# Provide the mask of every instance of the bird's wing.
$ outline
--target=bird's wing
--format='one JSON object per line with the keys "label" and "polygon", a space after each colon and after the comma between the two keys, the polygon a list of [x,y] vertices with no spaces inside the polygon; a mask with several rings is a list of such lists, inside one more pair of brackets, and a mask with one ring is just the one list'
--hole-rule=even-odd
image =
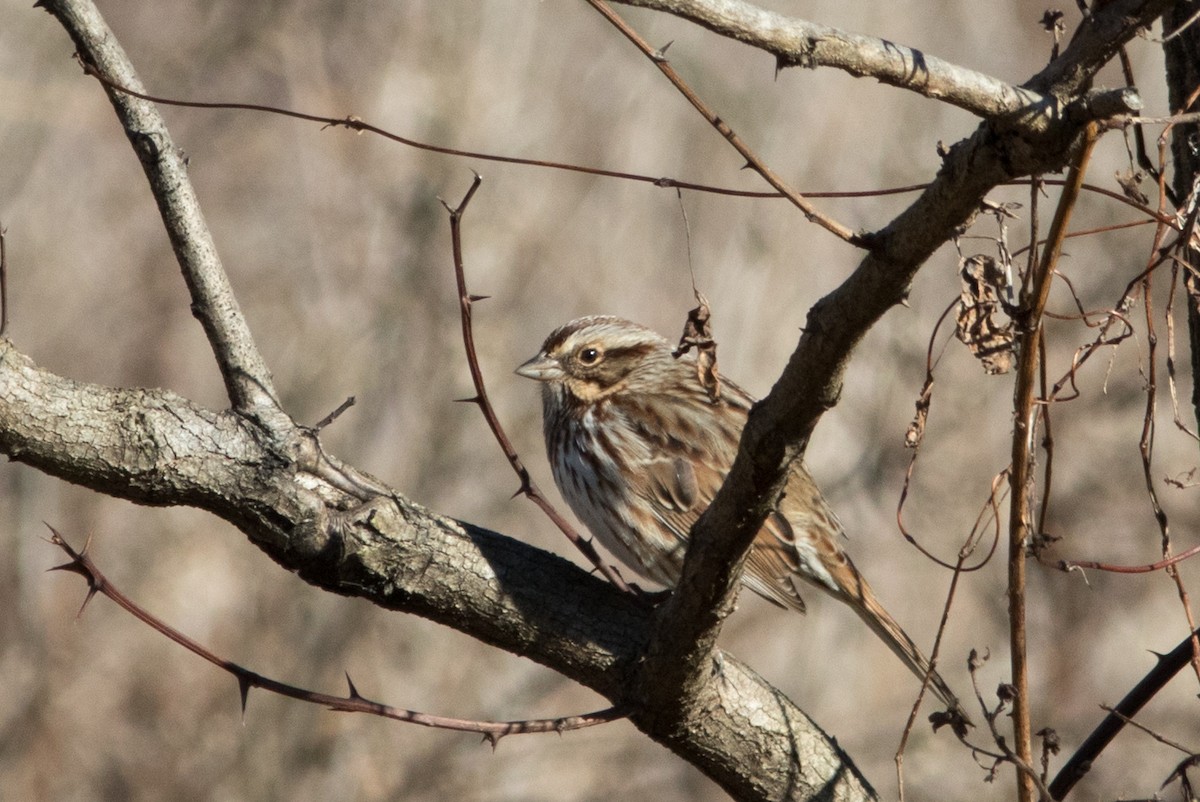
{"label": "bird's wing", "polygon": [[[635,476],[631,484],[632,491],[650,503],[659,522],[681,542],[686,540],[695,521],[711,502],[731,467],[752,399],[735,384],[724,382],[723,414],[713,417],[705,429],[691,432],[695,437],[686,438],[664,437],[650,443],[641,475]],[[742,582],[774,604],[804,612],[805,605],[791,578],[800,569],[795,547],[795,533],[784,514],[775,511],[767,518],[746,563]],[[665,427],[664,431],[679,431],[674,427]]]}

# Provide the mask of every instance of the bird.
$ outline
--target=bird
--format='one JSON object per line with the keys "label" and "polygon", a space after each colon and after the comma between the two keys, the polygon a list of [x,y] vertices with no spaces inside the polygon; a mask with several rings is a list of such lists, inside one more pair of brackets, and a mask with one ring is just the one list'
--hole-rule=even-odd
{"label": "bird", "polygon": [[[578,318],[556,329],[545,340],[538,353],[515,369],[518,375],[541,382],[545,447],[556,485],[573,512],[611,553],[640,575],[669,588],[678,583],[691,527],[711,502],[732,465],[754,398],[722,375],[716,386],[700,381],[695,352],[678,355],[669,341],[649,328],[615,316],[600,315]],[[741,583],[774,604],[802,613],[807,609],[799,588],[811,585],[848,605],[915,675],[924,680],[954,716],[970,722],[954,693],[913,640],[885,609],[844,548],[845,530],[805,466],[798,462],[792,468],[781,500],[757,534],[746,561]]]}

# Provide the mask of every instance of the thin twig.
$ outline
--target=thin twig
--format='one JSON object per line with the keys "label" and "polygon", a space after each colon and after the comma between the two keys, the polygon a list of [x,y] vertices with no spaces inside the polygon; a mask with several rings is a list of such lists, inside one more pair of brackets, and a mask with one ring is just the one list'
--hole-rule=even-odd
{"label": "thin twig", "polygon": [[[1050,240],[1034,273],[1024,285],[1021,300],[1025,316],[1019,351],[1017,384],[1014,396],[1014,429],[1012,449],[1010,528],[1008,563],[1008,593],[1012,681],[1014,688],[1013,713],[1014,751],[1020,762],[1028,766],[1033,764],[1032,734],[1029,699],[1025,585],[1027,549],[1032,541],[1031,491],[1038,406],[1034,401],[1034,391],[1038,369],[1039,341],[1042,336],[1042,315],[1048,298],[1053,270],[1061,251],[1063,238],[1080,192],[1080,188],[1097,136],[1097,126],[1088,124],[1083,147],[1071,168],[1050,229]],[[1037,776],[1019,767],[1017,773],[1019,799],[1024,802],[1032,799]]]}
{"label": "thin twig", "polygon": [[355,396],[349,396],[336,408],[324,417],[312,427],[315,432],[319,432],[329,425],[357,402]]}
{"label": "thin twig", "polygon": [[[894,757],[896,769],[900,800],[904,800],[903,758],[909,737],[914,727],[919,710],[932,676],[936,669],[937,659],[960,578],[963,573],[963,564],[974,548],[969,538],[960,550],[957,564],[953,572],[933,646],[929,656],[929,666],[926,672],[919,692],[913,704]],[[956,716],[952,713],[936,712],[930,716],[935,731],[945,724],[949,724],[955,732],[965,736],[966,724],[962,722],[962,715]]]}
{"label": "thin twig", "polygon": [[[778,191],[744,190],[685,181],[675,178],[604,169],[569,163],[504,155],[480,151],[458,149],[412,139],[371,123],[355,115],[336,117],[303,112],[272,105],[230,101],[207,101],[187,100],[149,94],[120,84],[99,73],[86,62],[80,61],[83,71],[112,90],[160,105],[201,109],[254,111],[317,123],[327,128],[343,128],[356,132],[366,132],[415,149],[467,159],[552,169],[651,184],[657,187],[694,191],[735,197],[761,199],[782,199],[786,196]],[[859,198],[905,194],[924,190],[926,183],[868,190],[815,191],[802,193],[809,198]]]}
{"label": "thin twig", "polygon": [[1100,705],[1101,709],[1120,718],[1123,722],[1145,733],[1164,745],[1171,747],[1188,755],[1194,755],[1198,754],[1197,750],[1192,749],[1157,732],[1115,709],[1107,705]]}
{"label": "thin twig", "polygon": [[7,263],[6,240],[6,229],[0,223],[0,337],[6,336],[8,319],[7,284]]}
{"label": "thin twig", "polygon": [[[1151,288],[1152,275],[1148,270],[1142,284],[1145,301],[1145,315],[1148,331],[1149,364],[1146,384],[1147,392],[1146,410],[1139,450],[1142,458],[1146,488],[1161,535],[1161,546],[1164,559],[1169,560],[1173,553],[1167,516],[1159,501],[1151,469],[1151,461],[1155,428],[1154,417],[1157,388],[1155,378],[1157,370],[1155,355],[1157,340],[1154,330]],[[1170,563],[1164,569],[1175,585],[1188,626],[1188,630],[1193,632],[1198,628],[1191,607],[1189,593],[1176,563]],[[1156,231],[1152,252],[1160,255],[1158,260],[1163,260],[1172,248],[1164,248],[1163,244],[1169,228],[1161,224]],[[1165,209],[1169,199],[1165,173],[1162,169],[1159,179],[1159,210]],[[1160,136],[1158,142],[1159,164],[1165,164],[1167,156],[1167,134],[1174,126],[1168,126]],[[1198,680],[1200,680],[1200,639],[1193,636],[1192,666]],[[1186,233],[1194,229],[1196,212],[1194,208],[1190,210],[1188,223],[1184,228]],[[1188,101],[1189,108],[1200,91],[1198,86]],[[1176,237],[1176,245],[1182,240],[1190,245],[1190,239],[1186,236]]]}
{"label": "thin twig", "polygon": [[1178,554],[1172,555],[1154,563],[1131,566],[1084,560],[1059,560],[1055,566],[1064,571],[1083,569],[1092,569],[1115,573],[1131,574],[1146,573],[1162,570],[1175,565],[1200,553],[1200,544]]}
{"label": "thin twig", "polygon": [[1064,799],[1070,791],[1091,769],[1104,750],[1136,714],[1170,682],[1179,671],[1190,662],[1193,653],[1192,638],[1198,636],[1200,632],[1194,631],[1189,637],[1185,638],[1170,652],[1164,655],[1159,655],[1155,665],[1126,695],[1088,736],[1066,763],[1050,785],[1051,796],[1056,800]]}
{"label": "thin twig", "polygon": [[821,212],[765,164],[721,117],[709,108],[673,68],[662,53],[651,46],[602,0],[586,0],[591,5],[652,61],[655,65],[700,114],[721,134],[759,175],[797,207],[810,222],[814,222],[849,244],[859,247],[870,247],[865,239],[859,234]]}
{"label": "thin twig", "polygon": [[1019,778],[1028,779],[1031,792],[1036,790],[1040,802],[1051,802],[1051,793],[1031,761],[1025,760],[1009,746],[1004,736],[1000,733],[996,721],[1007,711],[1009,702],[1015,702],[1016,687],[1009,685],[1000,685],[997,692],[998,700],[995,708],[988,708],[978,684],[978,671],[989,657],[979,655],[973,648],[968,659],[968,669],[975,697],[983,713],[985,723],[998,751],[989,750],[970,743],[963,731],[956,732],[959,741],[969,748],[975,756],[984,755],[994,762],[989,768],[989,779],[994,777],[1001,764],[1006,762],[1014,765]]}
{"label": "thin twig", "polygon": [[362,713],[433,728],[479,733],[495,747],[503,736],[518,734],[561,732],[594,726],[623,718],[626,714],[617,706],[591,713],[557,718],[516,721],[488,721],[453,718],[397,708],[367,699],[360,694],[347,673],[348,695],[338,696],[312,691],[266,677],[222,657],[164,622],[133,601],[112,584],[95,564],[88,553],[90,538],[82,550],[76,551],[54,527],[47,525],[52,534],[48,541],[63,550],[70,561],[50,569],[75,573],[84,577],[88,584],[88,593],[77,614],[81,616],[88,603],[98,594],[106,596],[127,612],[156,631],[200,657],[234,676],[238,683],[243,716],[250,689],[255,688],[302,701],[326,706],[335,711]]}
{"label": "thin twig", "polygon": [[481,411],[493,435],[520,481],[516,495],[524,495],[536,504],[597,570],[616,587],[627,592],[634,592],[632,587],[621,577],[620,572],[601,557],[590,540],[583,537],[569,524],[540,491],[507,435],[489,399],[478,358],[473,335],[472,315],[473,303],[487,298],[469,293],[466,281],[461,236],[461,219],[470,201],[482,182],[481,176],[476,173],[470,188],[455,208],[443,202],[450,219],[454,270],[459,297],[462,335],[467,362],[475,392],[475,396],[458,400],[475,404]]}

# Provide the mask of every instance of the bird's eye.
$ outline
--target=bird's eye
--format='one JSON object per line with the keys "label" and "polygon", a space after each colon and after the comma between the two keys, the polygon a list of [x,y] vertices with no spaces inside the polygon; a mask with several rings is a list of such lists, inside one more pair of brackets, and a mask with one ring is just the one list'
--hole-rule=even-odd
{"label": "bird's eye", "polygon": [[601,354],[597,348],[592,347],[588,347],[580,350],[577,357],[580,363],[586,366],[595,365],[600,359]]}

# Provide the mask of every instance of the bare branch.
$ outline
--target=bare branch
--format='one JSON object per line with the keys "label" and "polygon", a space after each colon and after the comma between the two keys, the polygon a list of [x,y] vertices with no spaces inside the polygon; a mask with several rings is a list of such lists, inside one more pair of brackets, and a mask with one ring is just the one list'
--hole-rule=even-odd
{"label": "bare branch", "polygon": [[[273,381],[246,323],[223,268],[188,175],[184,155],[174,143],[162,117],[151,103],[114,90],[105,82],[106,92],[145,172],[192,299],[192,310],[202,325],[218,363],[230,401],[237,410],[253,412],[265,421],[279,416]],[[38,4],[55,16],[71,36],[86,67],[113,82],[141,91],[143,86],[127,56],[95,6],[87,0],[40,0]]]}
{"label": "bare branch", "polygon": [[858,246],[864,246],[861,236],[821,212],[789,185],[754,153],[745,141],[691,89],[660,51],[656,51],[602,0],[586,0],[644,53],[687,100],[734,148],[746,161],[747,165],[796,206],[810,222],[816,223],[847,243]]}
{"label": "bare branch", "polygon": [[1025,768],[1033,765],[1032,734],[1029,698],[1025,584],[1026,562],[1029,548],[1035,535],[1032,505],[1034,452],[1039,410],[1033,397],[1040,370],[1043,314],[1049,295],[1053,271],[1060,255],[1065,233],[1076,204],[1097,137],[1096,125],[1089,123],[1084,144],[1071,168],[1051,225],[1048,245],[1022,290],[1021,305],[1023,315],[1016,388],[1014,392],[1014,425],[1010,481],[1008,576],[1008,603],[1012,681],[1014,692],[1012,713],[1019,797],[1024,802],[1033,800],[1035,775]]}
{"label": "bare branch", "polygon": [[620,3],[669,13],[691,21],[724,36],[735,39],[774,55],[780,68],[797,66],[809,68],[832,67],[858,77],[872,77],[881,82],[949,103],[986,119],[1010,115],[1027,108],[1044,105],[1047,100],[1039,92],[1005,83],[993,77],[951,64],[921,51],[878,38],[851,33],[762,9],[741,0],[614,0]]}
{"label": "bare branch", "polygon": [[1085,740],[1058,773],[1048,788],[1054,800],[1064,799],[1075,785],[1091,770],[1099,756],[1131,719],[1173,679],[1176,674],[1191,662],[1193,655],[1193,639],[1200,636],[1200,631],[1195,631],[1180,642],[1170,653],[1159,655],[1155,665],[1109,713]]}
{"label": "bare branch", "polygon": [[[242,415],[205,409],[169,391],[117,389],[71,381],[42,370],[5,340],[0,342],[0,452],[52,475],[121,498],[158,505],[186,505],[205,509],[235,524],[278,563],[320,588],[368,600],[384,608],[417,614],[547,666],[620,704],[627,704],[651,633],[650,613],[642,601],[558,557],[508,537],[434,514],[391,490],[365,503],[320,479],[321,453],[312,433],[298,428],[296,438],[283,445],[267,443]],[[702,701],[702,726],[682,729],[669,726],[667,713],[640,700],[628,712],[636,726],[706,772],[734,795],[748,799],[807,799],[822,788],[838,799],[867,799],[874,795],[849,758],[783,694],[729,654],[724,656],[721,676],[711,677]],[[130,443],[142,444],[144,457],[135,467],[123,463]]]}
{"label": "bare branch", "polygon": [[459,298],[461,328],[467,364],[475,391],[475,397],[460,400],[478,405],[489,428],[521,483],[517,492],[533,501],[566,537],[607,580],[623,591],[632,592],[617,568],[606,562],[597,551],[591,541],[580,535],[554,507],[536,484],[504,429],[490,401],[475,347],[472,312],[474,303],[487,297],[472,295],[467,288],[461,236],[461,221],[466,207],[483,180],[477,173],[472,184],[458,206],[452,208],[443,202],[450,216],[453,263]]}

